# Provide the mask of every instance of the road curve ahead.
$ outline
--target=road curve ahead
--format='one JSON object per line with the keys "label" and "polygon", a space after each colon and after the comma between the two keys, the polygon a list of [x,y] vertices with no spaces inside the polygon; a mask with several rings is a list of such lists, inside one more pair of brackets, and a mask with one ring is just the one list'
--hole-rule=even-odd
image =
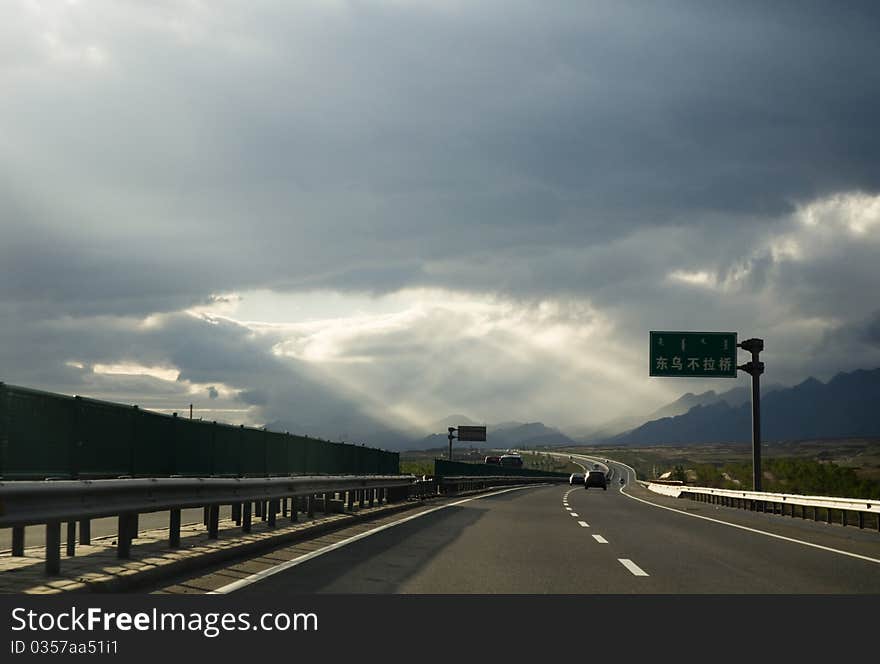
{"label": "road curve ahead", "polygon": [[233,565],[233,570],[203,576],[195,586],[204,590],[266,595],[285,593],[521,593],[525,594],[768,593],[880,593],[880,537],[879,533],[700,504],[655,495],[632,482],[632,472],[612,463],[616,476],[628,476],[625,489],[615,482],[606,490],[561,485],[524,488],[467,500],[428,513],[370,534],[362,529],[354,539],[340,532],[331,543],[304,550],[301,544],[278,549],[258,569]]}

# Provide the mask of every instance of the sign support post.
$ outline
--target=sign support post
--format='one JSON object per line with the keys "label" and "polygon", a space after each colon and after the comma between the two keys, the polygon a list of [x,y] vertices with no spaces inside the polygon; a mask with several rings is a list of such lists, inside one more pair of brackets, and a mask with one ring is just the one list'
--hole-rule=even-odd
{"label": "sign support post", "polygon": [[[453,438],[458,438],[460,442],[469,441],[486,441],[486,426],[481,426],[463,425],[458,427],[448,427],[449,449],[449,461],[453,461],[452,442]],[[458,436],[452,433],[457,430]]]}
{"label": "sign support post", "polygon": [[[752,376],[751,404],[752,408],[753,486],[755,491],[762,491],[760,401],[760,375],[764,372],[765,364],[759,360],[759,354],[764,348],[764,339],[752,338],[737,343],[737,334],[732,332],[694,332],[650,331],[649,376],[704,378],[721,377],[736,378],[738,369]],[[736,348],[741,348],[751,353],[751,361],[741,365],[737,365]]]}
{"label": "sign support post", "polygon": [[752,406],[752,437],[753,459],[753,491],[762,491],[761,448],[760,401],[760,376],[764,370],[764,363],[759,360],[759,353],[764,349],[764,340],[752,337],[736,345],[752,354],[752,361],[736,367],[752,376],[751,402]]}

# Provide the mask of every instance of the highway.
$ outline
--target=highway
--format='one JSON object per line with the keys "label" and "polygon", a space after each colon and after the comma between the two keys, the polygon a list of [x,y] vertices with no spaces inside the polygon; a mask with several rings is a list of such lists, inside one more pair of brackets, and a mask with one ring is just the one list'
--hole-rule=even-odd
{"label": "highway", "polygon": [[635,483],[631,469],[611,462],[613,476],[627,478],[625,487],[613,481],[606,490],[564,484],[504,490],[480,497],[466,497],[439,508],[428,502],[423,510],[306,543],[279,548],[259,558],[230,564],[153,589],[162,592],[233,592],[243,596],[300,593],[522,593],[527,594],[838,593],[880,593],[880,535],[874,532],[675,499],[654,494]]}

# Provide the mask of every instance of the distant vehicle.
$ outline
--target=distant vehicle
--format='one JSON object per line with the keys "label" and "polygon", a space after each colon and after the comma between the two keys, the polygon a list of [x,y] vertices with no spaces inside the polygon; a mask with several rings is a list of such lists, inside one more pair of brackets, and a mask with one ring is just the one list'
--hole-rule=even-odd
{"label": "distant vehicle", "polygon": [[607,479],[605,473],[600,470],[590,470],[585,477],[584,483],[585,489],[589,489],[591,486],[600,487],[607,491]]}
{"label": "distant vehicle", "polygon": [[522,456],[510,454],[506,454],[501,456],[499,462],[502,467],[523,468],[523,461],[521,457]]}
{"label": "distant vehicle", "polygon": [[584,484],[585,475],[582,473],[572,473],[569,481],[571,485],[580,484]]}
{"label": "distant vehicle", "polygon": [[501,460],[501,456],[486,456],[484,462],[486,464],[499,465]]}

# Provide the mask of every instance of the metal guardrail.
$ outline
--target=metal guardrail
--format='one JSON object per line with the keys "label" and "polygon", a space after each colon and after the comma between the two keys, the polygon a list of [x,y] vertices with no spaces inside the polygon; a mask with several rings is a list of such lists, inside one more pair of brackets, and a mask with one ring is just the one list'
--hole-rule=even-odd
{"label": "metal guardrail", "polygon": [[663,484],[648,482],[648,488],[657,493],[674,497],[683,497],[698,501],[745,509],[753,511],[795,516],[798,510],[802,518],[808,518],[808,510],[815,521],[820,521],[820,510],[824,510],[826,523],[832,523],[834,512],[839,513],[841,525],[849,525],[849,512],[856,515],[855,523],[860,529],[865,527],[865,514],[876,514],[878,531],[880,531],[880,500],[843,498],[835,497],[734,490],[713,488]]}
{"label": "metal guardrail", "polygon": [[414,478],[410,475],[366,476],[296,476],[268,478],[167,478],[99,480],[21,481],[0,483],[0,526],[13,528],[12,551],[13,556],[24,556],[24,526],[46,524],[46,573],[52,575],[60,572],[61,523],[67,521],[67,556],[74,556],[76,523],[80,522],[80,544],[90,544],[90,519],[119,515],[117,554],[119,558],[129,558],[131,541],[138,533],[138,514],[169,510],[169,546],[175,548],[180,546],[180,512],[183,507],[205,507],[209,538],[218,538],[220,505],[232,505],[233,520],[246,532],[250,532],[252,515],[266,516],[270,527],[274,527],[278,512],[286,516],[290,498],[290,519],[296,520],[298,498],[306,497],[304,507],[311,517],[318,496],[322,496],[324,512],[328,511],[331,495],[342,494],[350,509],[357,500],[362,505],[407,497]]}

